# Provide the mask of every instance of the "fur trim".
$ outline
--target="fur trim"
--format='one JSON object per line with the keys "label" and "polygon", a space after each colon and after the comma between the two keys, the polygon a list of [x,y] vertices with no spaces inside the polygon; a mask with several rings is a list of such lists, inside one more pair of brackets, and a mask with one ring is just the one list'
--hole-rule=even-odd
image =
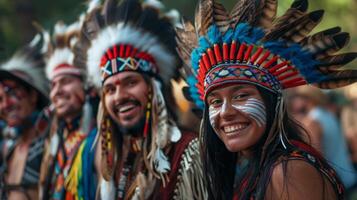
{"label": "fur trim", "polygon": [[90,47],[87,52],[87,62],[89,77],[90,80],[93,80],[94,84],[99,88],[101,87],[102,83],[101,76],[98,75],[101,74],[100,65],[101,58],[106,51],[108,49],[114,45],[120,44],[131,44],[136,48],[141,51],[146,52],[153,56],[159,69],[159,73],[165,75],[160,77],[162,77],[164,82],[168,83],[174,72],[175,67],[176,61],[175,57],[159,42],[159,38],[148,32],[145,32],[137,28],[135,28],[129,24],[121,23],[107,27],[101,31],[95,39],[91,43],[96,45]]}

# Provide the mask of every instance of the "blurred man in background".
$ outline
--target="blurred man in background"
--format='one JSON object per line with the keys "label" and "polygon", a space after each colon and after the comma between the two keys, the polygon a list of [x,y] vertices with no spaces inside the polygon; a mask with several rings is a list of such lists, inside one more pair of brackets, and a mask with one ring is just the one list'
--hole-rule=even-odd
{"label": "blurred man in background", "polygon": [[300,122],[306,130],[312,146],[319,150],[335,169],[345,185],[347,190],[355,184],[357,180],[357,174],[354,170],[349,156],[346,142],[340,127],[339,121],[336,116],[325,108],[327,96],[319,89],[309,86],[303,86],[291,91],[289,105],[290,112],[293,114],[294,118]]}
{"label": "blurred man in background", "polygon": [[43,71],[44,64],[41,51],[43,39],[42,35],[37,35],[31,43],[20,50],[8,61],[0,66],[0,115],[6,124],[3,130],[3,139],[1,145],[2,163],[0,173],[0,199],[12,199],[16,200],[29,199],[37,199],[38,193],[38,185],[40,165],[42,160],[44,139],[48,122],[41,111],[48,104],[47,91],[47,82]]}

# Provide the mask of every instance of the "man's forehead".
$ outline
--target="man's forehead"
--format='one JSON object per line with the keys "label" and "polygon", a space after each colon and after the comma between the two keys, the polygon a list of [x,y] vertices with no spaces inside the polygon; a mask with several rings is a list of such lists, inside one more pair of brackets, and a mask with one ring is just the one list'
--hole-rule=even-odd
{"label": "man's forehead", "polygon": [[21,85],[21,84],[14,80],[8,79],[2,79],[4,80],[0,80],[0,84],[1,86],[14,87],[20,85]]}
{"label": "man's forehead", "polygon": [[62,81],[60,80],[67,79],[76,79],[81,80],[80,77],[70,74],[62,74],[55,76],[51,81],[52,83]]}
{"label": "man's forehead", "polygon": [[116,84],[121,84],[126,81],[133,78],[143,78],[142,74],[138,73],[139,72],[129,71],[124,71],[126,72],[121,72],[114,75],[113,75],[105,80],[104,85],[104,86],[106,85],[113,84],[118,85]]}

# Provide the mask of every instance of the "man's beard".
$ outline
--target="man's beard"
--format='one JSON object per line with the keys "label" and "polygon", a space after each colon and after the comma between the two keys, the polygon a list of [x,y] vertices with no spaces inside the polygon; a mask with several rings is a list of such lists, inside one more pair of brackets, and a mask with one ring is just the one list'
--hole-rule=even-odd
{"label": "man's beard", "polygon": [[140,136],[142,133],[144,129],[145,121],[146,121],[145,116],[142,116],[138,122],[133,125],[129,127],[124,127],[117,123],[116,122],[118,130],[125,135],[136,136]]}

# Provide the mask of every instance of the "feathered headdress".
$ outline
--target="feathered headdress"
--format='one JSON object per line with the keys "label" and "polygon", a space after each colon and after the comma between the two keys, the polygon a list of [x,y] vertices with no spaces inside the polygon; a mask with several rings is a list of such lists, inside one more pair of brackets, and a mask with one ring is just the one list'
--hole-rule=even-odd
{"label": "feathered headdress", "polygon": [[187,65],[183,72],[190,87],[187,96],[195,102],[197,106],[203,108],[205,95],[215,87],[228,82],[246,82],[258,85],[280,95],[284,89],[307,84],[312,84],[320,88],[329,89],[344,86],[357,81],[357,70],[342,70],[341,67],[355,59],[357,54],[353,53],[334,54],[347,45],[349,38],[349,34],[341,31],[339,26],[310,35],[309,34],[315,26],[319,24],[323,16],[323,10],[307,12],[308,0],[295,0],[290,8],[281,17],[276,17],[277,5],[277,0],[263,0],[259,1],[243,0],[238,2],[229,14],[222,5],[214,0],[200,0],[195,14],[195,26],[186,20],[183,24],[183,28],[177,28],[178,52]]}
{"label": "feathered headdress", "polygon": [[74,65],[74,56],[73,49],[75,44],[79,39],[81,27],[85,16],[81,16],[78,21],[68,26],[61,21],[57,22],[54,28],[53,41],[49,44],[50,48],[47,54],[46,67],[46,74],[49,80],[51,80],[56,76],[62,74],[69,74],[79,76],[85,80],[86,76],[86,68],[82,68]]}
{"label": "feathered headdress", "polygon": [[48,82],[45,75],[44,69],[45,65],[44,60],[44,54],[46,50],[44,47],[44,43],[49,39],[43,33],[38,33],[31,42],[20,49],[13,55],[11,59],[0,65],[0,79],[11,79],[16,80],[24,84],[29,86],[39,92],[40,96],[39,101],[39,106],[42,108],[48,104]]}
{"label": "feathered headdress", "polygon": [[96,87],[101,87],[103,81],[108,77],[123,71],[138,71],[158,78],[167,84],[172,77],[176,76],[176,68],[179,64],[179,60],[175,51],[176,42],[174,36],[175,32],[170,18],[162,15],[157,7],[151,4],[142,5],[136,0],[129,0],[123,1],[119,6],[117,0],[107,0],[101,10],[98,6],[89,11],[82,30],[81,42],[76,47],[77,55],[75,59],[75,64],[79,66],[85,66],[88,68],[89,78],[94,81]]}
{"label": "feathered headdress", "polygon": [[[162,84],[169,85],[171,79],[178,75],[179,58],[176,52],[175,30],[171,19],[161,12],[162,5],[159,1],[152,0],[145,3],[140,3],[139,0],[124,0],[120,4],[115,0],[107,0],[102,7],[94,7],[87,15],[83,25],[81,37],[75,48],[76,54],[74,63],[78,66],[88,67],[89,78],[94,81],[96,86],[100,88],[105,80],[109,77],[124,71],[135,71],[149,76],[151,85],[149,100],[145,114],[146,119],[143,134],[144,142],[141,146],[146,167],[151,177],[156,177],[160,179],[165,183],[167,174],[170,169],[170,163],[163,150],[169,142],[176,142],[180,139],[181,134],[173,120],[168,116],[167,103],[162,93]],[[106,180],[110,180],[114,172],[115,163],[117,158],[116,153],[116,149],[113,147],[115,135],[111,129],[111,121],[108,117],[104,106],[101,106],[98,117],[102,141],[102,174]],[[147,131],[151,127],[151,134],[147,137]]]}

